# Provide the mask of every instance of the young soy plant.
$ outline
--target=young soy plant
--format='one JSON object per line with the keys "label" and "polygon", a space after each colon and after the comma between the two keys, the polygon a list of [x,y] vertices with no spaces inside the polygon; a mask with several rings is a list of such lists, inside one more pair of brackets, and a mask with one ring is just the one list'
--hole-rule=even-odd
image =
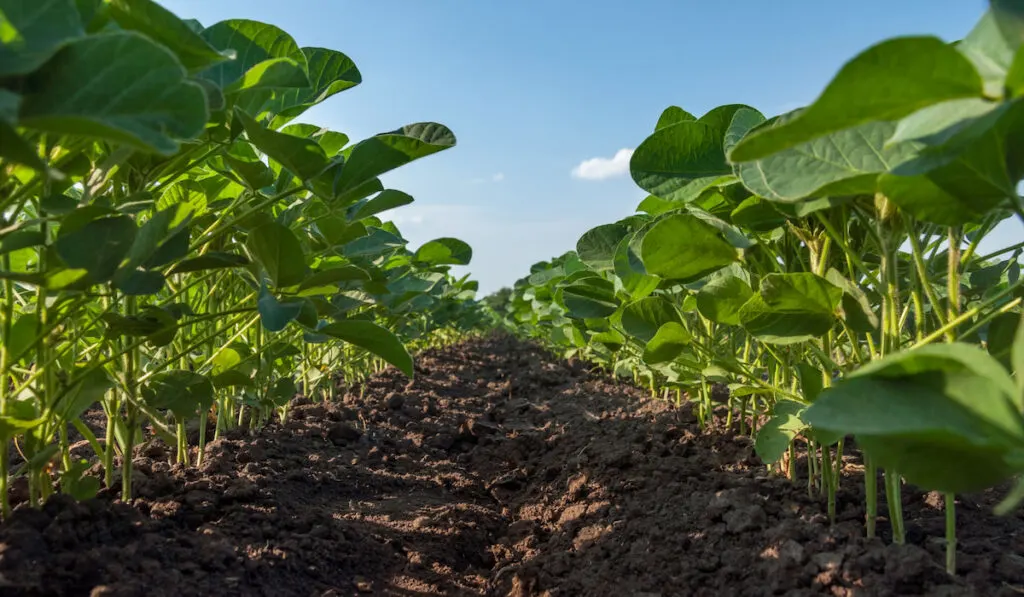
{"label": "young soy plant", "polygon": [[[1023,241],[983,252],[998,224],[1012,217],[1024,222],[1024,203],[1017,189],[1024,174],[1024,16],[1016,3],[997,0],[969,35],[954,45],[929,36],[895,38],[873,46],[847,62],[812,105],[770,119],[746,104],[722,105],[699,117],[670,106],[631,157],[631,176],[649,195],[632,216],[585,232],[573,252],[535,266],[506,296],[490,299],[510,327],[570,354],[579,354],[616,374],[649,384],[653,396],[691,398],[702,425],[710,425],[717,403],[725,402],[727,425],[754,436],[761,460],[797,481],[795,443],[807,447],[807,491],[824,496],[833,519],[845,452],[852,437],[865,458],[866,535],[876,535],[878,476],[881,471],[893,542],[905,541],[901,496],[903,482],[946,493],[947,571],[956,573],[955,494],[990,488],[1024,473],[1024,333],[1020,263]],[[1023,480],[998,510],[1008,512],[1024,497]]]}
{"label": "young soy plant", "polygon": [[[414,201],[408,194],[382,186],[381,174],[455,146],[454,133],[438,123],[415,123],[353,143],[344,134],[296,121],[308,109],[362,82],[360,71],[346,55],[330,49],[300,46],[285,32],[270,24],[238,19],[207,25],[179,18],[151,0],[0,0],[0,203],[3,221],[0,225],[0,497],[3,517],[10,514],[8,483],[15,476],[27,477],[31,504],[39,505],[55,490],[85,498],[101,486],[72,455],[69,437],[73,429],[86,439],[103,465],[103,485],[120,487],[122,500],[132,498],[132,453],[140,443],[161,437],[184,465],[202,462],[209,422],[218,434],[235,427],[256,428],[286,414],[295,394],[328,397],[336,369],[350,385],[390,364],[412,377],[414,364],[404,341],[420,347],[451,340],[487,320],[475,297],[476,283],[452,276],[450,267],[468,264],[473,251],[460,239],[440,238],[411,251],[395,225],[379,216]],[[99,437],[83,421],[83,414],[100,407],[107,423]],[[198,422],[198,445],[190,441],[189,428]]]}

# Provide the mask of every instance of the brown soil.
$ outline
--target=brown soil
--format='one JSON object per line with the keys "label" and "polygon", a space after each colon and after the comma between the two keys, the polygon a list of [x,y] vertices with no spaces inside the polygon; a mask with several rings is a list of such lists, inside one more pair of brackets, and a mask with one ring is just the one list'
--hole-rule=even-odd
{"label": "brown soil", "polygon": [[56,495],[41,511],[22,507],[0,529],[0,595],[194,596],[493,595],[531,596],[810,595],[1018,595],[1024,590],[1024,517],[996,518],[989,512],[998,495],[964,497],[959,505],[959,577],[944,574],[942,496],[904,489],[909,544],[895,547],[882,539],[864,540],[862,494],[856,476],[846,477],[839,497],[837,525],[829,527],[822,500],[808,498],[806,487],[768,474],[747,439],[725,431],[702,434],[689,410],[646,399],[643,392],[588,373],[581,365],[553,361],[535,346],[494,337],[420,355],[414,385],[392,370],[371,380],[363,397],[347,394],[334,404],[296,404],[289,424],[217,440],[200,470],[172,466],[158,445],[136,459],[138,500],[128,506],[108,495],[80,504]]}

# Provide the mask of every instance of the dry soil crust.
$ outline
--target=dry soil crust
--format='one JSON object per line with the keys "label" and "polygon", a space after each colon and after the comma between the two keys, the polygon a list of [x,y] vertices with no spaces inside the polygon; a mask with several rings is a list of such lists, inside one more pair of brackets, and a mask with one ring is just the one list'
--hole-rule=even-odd
{"label": "dry soil crust", "polygon": [[646,400],[642,392],[587,373],[582,366],[553,361],[537,348],[508,338],[491,338],[420,355],[415,384],[392,370],[371,380],[363,398],[349,393],[334,404],[297,404],[287,426],[272,425],[255,436],[237,434],[214,442],[200,471],[170,465],[160,447],[136,457],[138,501],[127,506],[106,495],[79,505],[57,495],[40,511],[22,507],[0,529],[0,595],[230,596],[453,595],[643,596],[698,595],[1019,595],[1024,585],[1024,519],[1016,515],[1000,520],[989,513],[995,495],[964,498],[960,506],[960,576],[954,580],[943,574],[941,497],[907,489],[904,495],[909,539],[903,547],[863,538],[861,485],[855,476],[844,478],[837,525],[829,528],[822,502],[809,498],[805,487],[767,476],[748,439],[723,431],[702,435],[689,410]]}

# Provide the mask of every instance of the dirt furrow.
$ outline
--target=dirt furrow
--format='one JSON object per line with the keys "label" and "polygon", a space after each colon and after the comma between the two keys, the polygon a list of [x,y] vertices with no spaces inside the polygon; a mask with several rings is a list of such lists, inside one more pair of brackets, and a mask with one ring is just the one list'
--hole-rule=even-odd
{"label": "dirt furrow", "polygon": [[688,409],[648,400],[642,392],[589,373],[582,365],[555,361],[534,346],[508,338],[489,338],[429,352],[418,357],[415,383],[390,370],[328,405],[296,400],[290,420],[255,434],[233,433],[212,443],[199,469],[172,465],[164,448],[154,444],[136,458],[138,500],[131,505],[117,503],[110,494],[79,504],[57,495],[40,512],[22,507],[0,529],[0,594],[7,595],[217,595],[318,596],[363,595],[666,596],[677,595],[1016,595],[1024,590],[1024,522],[1018,514],[1000,520],[989,513],[996,495],[964,497],[960,507],[960,576],[954,580],[943,574],[942,497],[906,488],[905,498],[909,543],[900,547],[862,539],[862,490],[855,477],[847,477],[839,496],[837,525],[829,527],[823,501],[808,496],[806,486],[768,475],[748,439],[725,431],[702,434]]}

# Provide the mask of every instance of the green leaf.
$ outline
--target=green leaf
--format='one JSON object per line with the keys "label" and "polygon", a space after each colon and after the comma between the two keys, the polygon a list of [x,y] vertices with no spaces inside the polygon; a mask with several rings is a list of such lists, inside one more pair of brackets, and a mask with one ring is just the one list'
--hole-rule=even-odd
{"label": "green leaf", "polygon": [[257,306],[264,328],[272,332],[280,332],[292,321],[300,315],[302,308],[302,302],[281,302],[268,289],[262,284],[257,302]]}
{"label": "green leaf", "polygon": [[445,126],[435,123],[426,122],[408,125],[395,131],[380,134],[355,144],[348,151],[347,157],[338,177],[333,180],[333,191],[336,196],[353,190],[387,172],[421,158],[455,146],[456,142],[454,134]]}
{"label": "green leaf", "polygon": [[302,181],[307,181],[323,173],[330,165],[322,147],[312,140],[270,130],[264,127],[243,111],[236,111],[235,115],[241,121],[250,142],[266,155],[280,164]]}
{"label": "green leaf", "polygon": [[758,431],[755,443],[755,451],[762,462],[769,465],[778,462],[788,450],[789,446],[793,439],[807,428],[807,424],[799,418],[803,412],[805,405],[792,400],[783,399],[777,402],[774,407],[774,414]]}
{"label": "green leaf", "polygon": [[281,288],[297,285],[303,281],[308,271],[304,252],[298,238],[292,230],[285,226],[276,222],[270,222],[262,225],[250,232],[246,242],[246,246],[255,260],[263,266],[275,288]]}
{"label": "green leaf", "polygon": [[299,287],[300,292],[314,288],[330,285],[335,285],[340,282],[359,281],[368,281],[372,278],[366,271],[356,266],[350,265],[341,265],[343,266],[334,267],[317,272],[303,280]]}
{"label": "green leaf", "polygon": [[736,325],[740,324],[740,310],[750,299],[754,294],[749,284],[741,278],[731,275],[723,275],[712,278],[696,295],[697,308],[701,315],[710,320],[721,324]]}
{"label": "green leaf", "polygon": [[349,221],[356,221],[364,219],[392,209],[413,203],[414,201],[413,197],[401,191],[388,189],[383,191],[374,197],[363,201],[354,205],[348,217]]}
{"label": "green leaf", "polygon": [[3,236],[0,240],[0,255],[1,255],[26,248],[44,245],[46,241],[45,235],[40,230],[17,230]]}
{"label": "green leaf", "polygon": [[824,392],[805,414],[805,420],[814,427],[857,435],[858,442],[883,467],[898,470],[910,481],[926,489],[960,493],[986,489],[1020,472],[1016,456],[1024,446],[1024,426],[1013,381],[999,363],[975,346],[957,343],[927,346],[893,355],[866,365]]}
{"label": "green leaf", "polygon": [[211,251],[200,256],[184,260],[171,268],[169,273],[174,274],[186,273],[240,267],[244,267],[250,263],[249,259],[242,255],[220,252],[213,252]]}
{"label": "green leaf", "polygon": [[667,299],[661,296],[644,298],[625,305],[621,316],[623,330],[631,336],[645,343],[651,341],[665,324],[672,323],[681,324],[681,318],[675,306]]}
{"label": "green leaf", "polygon": [[234,58],[234,52],[222,53],[212,46],[187,24],[169,11],[151,0],[110,0],[109,4],[110,14],[122,28],[140,32],[174,52],[184,67],[192,73]]}
{"label": "green leaf", "polygon": [[252,67],[241,77],[222,90],[229,95],[251,90],[270,90],[294,88],[305,88],[309,86],[309,81],[304,69],[304,65],[290,58],[272,58],[258,63]]}
{"label": "green leaf", "polygon": [[419,261],[429,265],[468,265],[472,257],[472,248],[465,242],[455,238],[444,237],[430,241],[421,246],[415,253],[414,258]]}
{"label": "green leaf", "polygon": [[607,224],[589,230],[581,236],[577,243],[576,250],[579,259],[588,266],[591,270],[600,271],[613,269],[616,252],[623,238],[629,234],[629,229],[621,224]]}
{"label": "green leaf", "polygon": [[214,399],[214,388],[208,377],[193,372],[182,370],[171,370],[154,374],[143,387],[143,398],[148,405],[154,408],[171,411],[177,421],[182,422],[209,408]]}
{"label": "green leaf", "polygon": [[989,323],[986,344],[986,348],[990,355],[999,361],[1012,373],[1012,355],[1017,334],[1017,330],[1021,327],[1023,319],[1020,313],[1011,313],[999,314]]}
{"label": "green leaf", "polygon": [[836,269],[830,268],[826,273],[826,279],[834,285],[842,289],[843,295],[841,303],[844,319],[851,329],[855,332],[867,334],[875,331],[879,325],[879,320],[871,303],[864,292],[854,283],[840,274]]}
{"label": "green leaf", "polygon": [[66,43],[86,35],[73,0],[0,0],[0,78],[28,74],[42,65]]}
{"label": "green leaf", "polygon": [[305,89],[291,89],[276,93],[264,107],[273,117],[271,128],[277,128],[301,114],[309,108],[338,93],[358,85],[361,81],[361,75],[352,60],[340,52],[315,47],[301,49],[307,60],[307,71],[311,86]]}
{"label": "green leaf", "polygon": [[659,118],[656,128],[658,130],[671,126],[680,122],[691,121],[695,121],[696,117],[678,106],[671,106],[664,110]]}
{"label": "green leaf", "polygon": [[724,137],[724,149],[727,154],[752,130],[767,121],[761,113],[754,109],[744,108],[735,112]]}
{"label": "green leaf", "polygon": [[730,213],[730,219],[733,224],[756,232],[767,232],[785,224],[786,217],[773,207],[771,203],[755,195],[746,199]]}
{"label": "green leaf", "polygon": [[723,142],[725,132],[700,121],[685,121],[658,130],[644,141],[635,149],[630,162],[630,169],[633,180],[643,189],[663,199],[683,201],[695,199],[699,193],[723,176],[731,174],[732,170],[725,158]]}
{"label": "green leaf", "polygon": [[822,277],[809,273],[793,273],[789,274],[770,274],[762,278],[758,292],[739,310],[740,323],[750,333],[762,341],[775,344],[790,344],[812,339],[829,332],[835,320],[835,313],[842,299],[842,290]]}
{"label": "green leaf", "polygon": [[12,416],[0,416],[0,441],[8,442],[16,436],[23,434],[33,429],[46,421],[46,417],[42,417],[32,420],[19,419]]}
{"label": "green leaf", "polygon": [[845,64],[816,101],[780,126],[762,128],[746,137],[734,147],[729,157],[733,163],[751,162],[802,145],[817,138],[872,122],[896,120],[926,107],[946,100],[983,96],[982,79],[969,60],[955,48],[941,39],[923,36],[892,39],[873,46]]}
{"label": "green leaf", "polygon": [[618,309],[619,304],[615,297],[614,283],[592,274],[586,277],[575,281],[561,288],[562,301],[570,316],[579,319],[587,319],[608,317]]}
{"label": "green leaf", "polygon": [[1002,96],[1008,72],[1014,57],[1015,47],[1000,29],[998,1],[991,4],[995,10],[987,11],[976,25],[960,43],[956,44],[956,48],[972,62],[984,81],[986,95],[997,97]]}
{"label": "green leaf", "polygon": [[11,327],[9,336],[2,339],[4,346],[7,351],[12,362],[23,359],[28,356],[29,350],[34,346],[41,327],[41,322],[38,316],[32,313],[19,315]]}
{"label": "green leaf", "polygon": [[212,82],[222,89],[226,89],[244,76],[251,68],[264,61],[275,58],[289,58],[305,68],[307,59],[292,37],[282,30],[275,26],[250,20],[234,19],[219,22],[204,30],[199,35],[211,45],[220,50],[234,50],[236,59],[216,64],[198,75]]}
{"label": "green leaf", "polygon": [[1014,372],[1016,377],[1018,393],[1024,397],[1024,318],[1017,327],[1016,335],[1011,353],[1011,368]]}
{"label": "green leaf", "polygon": [[808,403],[814,402],[824,389],[824,381],[823,372],[819,369],[806,362],[797,363],[796,370],[799,379],[803,395],[805,399]]}
{"label": "green leaf", "polygon": [[63,262],[70,268],[86,270],[93,284],[110,280],[128,254],[134,243],[137,229],[132,218],[128,216],[115,216],[95,219],[71,233],[59,235],[55,243],[56,252]]}
{"label": "green leaf", "polygon": [[369,321],[353,320],[346,320],[332,323],[320,329],[319,332],[362,348],[376,355],[405,373],[410,378],[414,378],[413,360],[409,353],[399,339],[390,331]]}
{"label": "green leaf", "polygon": [[[115,386],[113,382],[102,368],[93,369],[81,377],[81,379],[60,396],[54,408],[61,421],[69,422],[77,418],[91,407],[99,402],[107,392]],[[78,374],[72,374],[72,378],[78,378]]]}
{"label": "green leaf", "polygon": [[644,350],[643,359],[647,364],[657,364],[672,361],[683,352],[692,340],[692,336],[681,323],[671,321],[662,325],[655,334],[648,342]]}
{"label": "green leaf", "polygon": [[25,139],[20,136],[15,128],[18,110],[21,102],[21,97],[5,89],[0,89],[0,157],[11,162],[25,165],[41,172],[47,172],[47,166],[40,157],[36,148],[32,147]]}
{"label": "green leaf", "polygon": [[21,126],[54,133],[82,135],[126,144],[140,149],[170,155],[178,150],[178,139],[190,139],[202,132],[208,117],[205,93],[199,85],[186,79],[186,72],[173,53],[135,32],[111,32],[69,42],[47,63],[28,78],[19,116]]}
{"label": "green leaf", "polygon": [[658,221],[642,237],[640,254],[647,273],[667,279],[687,281],[700,278],[740,259],[737,249],[727,241],[723,232],[695,215],[682,213],[669,215]]}
{"label": "green leaf", "polygon": [[808,197],[828,194],[843,195],[874,193],[878,175],[891,170],[917,156],[918,144],[909,142],[886,146],[886,142],[895,130],[895,124],[884,122],[870,122],[853,128],[831,133],[802,144],[790,147],[758,160],[741,163],[736,166],[736,171],[744,186],[755,194],[773,201],[795,202]]}

